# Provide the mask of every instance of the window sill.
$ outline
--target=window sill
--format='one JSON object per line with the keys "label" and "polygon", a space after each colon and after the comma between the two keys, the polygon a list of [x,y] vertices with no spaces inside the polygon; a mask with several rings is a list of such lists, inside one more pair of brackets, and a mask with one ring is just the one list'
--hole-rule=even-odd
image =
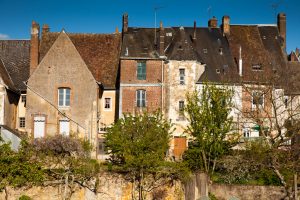
{"label": "window sill", "polygon": [[58,109],[61,110],[69,110],[70,108],[70,106],[59,106]]}

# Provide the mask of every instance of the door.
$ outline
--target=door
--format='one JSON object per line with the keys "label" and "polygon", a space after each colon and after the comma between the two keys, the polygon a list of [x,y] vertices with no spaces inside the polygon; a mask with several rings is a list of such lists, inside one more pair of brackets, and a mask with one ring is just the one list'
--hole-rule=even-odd
{"label": "door", "polygon": [[34,138],[39,138],[44,137],[45,133],[45,116],[35,116],[34,119]]}
{"label": "door", "polygon": [[174,155],[175,159],[181,159],[184,152],[187,148],[186,141],[186,137],[176,137],[175,135],[174,140]]}
{"label": "door", "polygon": [[70,125],[69,120],[65,119],[63,119],[59,121],[59,126],[60,134],[67,136],[69,136],[70,129]]}

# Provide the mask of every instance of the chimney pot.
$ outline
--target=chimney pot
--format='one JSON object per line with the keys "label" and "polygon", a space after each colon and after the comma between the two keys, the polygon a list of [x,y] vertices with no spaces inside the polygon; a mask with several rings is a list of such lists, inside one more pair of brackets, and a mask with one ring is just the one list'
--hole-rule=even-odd
{"label": "chimney pot", "polygon": [[277,24],[280,36],[281,36],[283,40],[283,44],[282,47],[285,52],[286,50],[286,14],[284,13],[279,13],[277,17]]}
{"label": "chimney pot", "polygon": [[218,24],[218,22],[216,21],[218,21],[216,17],[214,15],[213,18],[211,18],[208,22],[208,27],[213,28],[217,28]]}
{"label": "chimney pot", "polygon": [[123,16],[122,32],[124,33],[128,32],[128,15],[126,12]]}
{"label": "chimney pot", "polygon": [[31,75],[38,65],[39,59],[39,35],[40,29],[39,24],[34,21],[32,22],[31,33],[30,50],[30,75]]}
{"label": "chimney pot", "polygon": [[230,17],[228,16],[223,16],[222,21],[222,27],[223,35],[229,35],[230,33]]}

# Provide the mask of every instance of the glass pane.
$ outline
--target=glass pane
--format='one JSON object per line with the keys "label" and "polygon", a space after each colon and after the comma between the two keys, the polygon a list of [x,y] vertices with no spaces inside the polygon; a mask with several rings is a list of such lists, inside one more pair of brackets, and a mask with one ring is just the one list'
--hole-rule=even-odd
{"label": "glass pane", "polygon": [[70,89],[65,89],[66,93],[65,100],[65,106],[69,106],[70,104]]}
{"label": "glass pane", "polygon": [[59,106],[63,106],[64,90],[63,89],[59,89]]}

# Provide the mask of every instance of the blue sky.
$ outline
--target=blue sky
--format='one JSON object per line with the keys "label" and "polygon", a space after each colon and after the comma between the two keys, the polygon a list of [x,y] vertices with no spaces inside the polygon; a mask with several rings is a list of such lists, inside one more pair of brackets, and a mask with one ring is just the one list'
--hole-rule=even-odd
{"label": "blue sky", "polygon": [[300,0],[151,0],[68,0],[0,0],[1,13],[0,22],[0,38],[19,39],[25,39],[29,38],[31,22],[33,20],[37,21],[40,25],[49,24],[51,31],[60,31],[64,28],[68,32],[107,33],[114,32],[117,26],[121,31],[121,21],[123,12],[127,12],[129,16],[129,26],[133,26],[154,27],[154,7],[160,7],[157,11],[157,22],[163,21],[164,26],[193,26],[193,21],[197,20],[197,26],[207,26],[208,17],[216,16],[220,23],[223,15],[230,15],[232,24],[272,24],[276,23],[275,13],[272,5],[277,4],[276,12],[285,12],[287,15],[287,50],[290,51],[300,46]]}

